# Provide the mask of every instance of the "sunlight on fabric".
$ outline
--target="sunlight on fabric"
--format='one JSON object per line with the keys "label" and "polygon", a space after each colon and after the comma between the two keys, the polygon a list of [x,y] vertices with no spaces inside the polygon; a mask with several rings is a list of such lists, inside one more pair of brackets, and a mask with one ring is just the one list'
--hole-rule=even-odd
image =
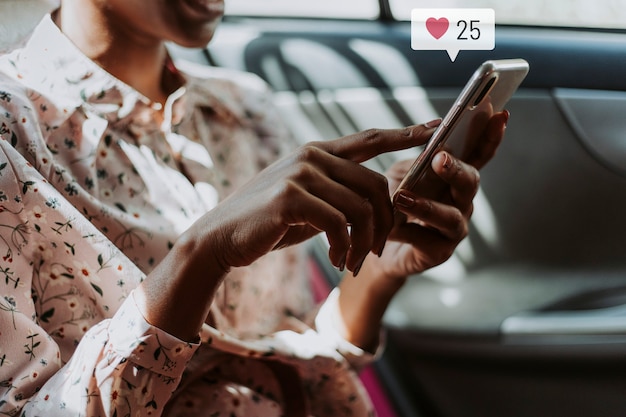
{"label": "sunlight on fabric", "polygon": [[466,277],[467,273],[467,269],[465,264],[461,258],[455,253],[447,261],[440,265],[423,272],[423,276],[441,283],[451,284],[458,283]]}
{"label": "sunlight on fabric", "polygon": [[460,290],[456,288],[445,288],[440,291],[439,296],[441,303],[445,306],[451,308],[456,307],[461,302],[462,298],[462,294]]}
{"label": "sunlight on fabric", "polygon": [[[280,48],[286,63],[290,64],[301,71],[314,89],[321,89],[325,88],[329,89],[348,88],[367,87],[370,83],[357,67],[347,58],[332,48],[322,44],[304,39],[291,39],[283,42]],[[312,61],[317,64],[311,65]]]}
{"label": "sunlight on fabric", "polygon": [[474,199],[474,211],[472,217],[472,223],[477,232],[490,248],[494,248],[498,246],[500,242],[500,238],[495,215],[493,210],[484,192],[480,188]]}
{"label": "sunlight on fabric", "polygon": [[398,49],[384,43],[360,39],[354,39],[349,42],[350,48],[366,60],[368,64],[372,66],[384,81],[389,88],[404,86],[414,86],[421,85],[417,75],[406,58],[402,55]]}

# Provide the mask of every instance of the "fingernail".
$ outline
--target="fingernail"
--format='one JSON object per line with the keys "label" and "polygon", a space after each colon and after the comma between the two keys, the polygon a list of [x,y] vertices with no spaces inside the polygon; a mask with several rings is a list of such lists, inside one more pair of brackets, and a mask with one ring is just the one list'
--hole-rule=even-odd
{"label": "fingernail", "polygon": [[409,208],[413,206],[415,204],[415,200],[411,197],[405,194],[403,193],[405,192],[400,192],[396,197],[396,204],[400,206],[405,208]]}
{"label": "fingernail", "polygon": [[426,123],[424,123],[424,126],[428,128],[433,128],[437,127],[441,124],[442,120],[441,118],[436,118],[438,119],[434,119]]}
{"label": "fingernail", "polygon": [[354,269],[353,272],[353,276],[356,277],[359,273],[365,260],[367,255],[365,256],[364,256]]}
{"label": "fingernail", "polygon": [[386,245],[386,240],[382,245],[377,254],[378,257],[380,258],[382,255]]}
{"label": "fingernail", "polygon": [[345,270],[347,254],[348,253],[344,254],[341,260],[340,260],[338,268],[340,272],[343,272]]}
{"label": "fingernail", "polygon": [[446,169],[450,169],[452,165],[452,160],[449,154],[445,152],[443,152],[443,159],[444,157],[443,163],[443,167]]}
{"label": "fingernail", "polygon": [[507,125],[510,118],[510,113],[509,111],[505,109],[504,112],[504,127],[506,128]]}

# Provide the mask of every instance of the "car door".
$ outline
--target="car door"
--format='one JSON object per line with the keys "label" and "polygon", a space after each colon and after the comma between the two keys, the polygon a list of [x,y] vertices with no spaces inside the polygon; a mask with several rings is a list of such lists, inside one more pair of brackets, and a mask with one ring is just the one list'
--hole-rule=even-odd
{"label": "car door", "polygon": [[[400,1],[323,1],[306,5],[276,1],[261,2],[228,1],[227,16],[214,41],[203,51],[173,49],[178,56],[208,64],[256,72],[275,88],[276,104],[299,141],[324,140],[372,127],[388,128],[423,122],[444,114],[474,69],[486,59],[522,57],[530,63],[530,73],[507,107],[512,114],[504,141],[494,159],[481,171],[481,189],[476,198],[470,234],[448,262],[409,280],[390,307],[385,318],[387,349],[374,370],[388,401],[381,415],[448,417],[465,416],[626,416],[626,185],[626,3],[622,1]],[[444,51],[412,51],[409,14],[412,7],[491,7],[496,15],[495,49],[483,51],[461,51],[453,63]],[[316,266],[333,286],[341,277],[327,262],[323,240],[311,244]],[[383,156],[367,165],[381,171],[399,158],[413,158],[418,150]]]}

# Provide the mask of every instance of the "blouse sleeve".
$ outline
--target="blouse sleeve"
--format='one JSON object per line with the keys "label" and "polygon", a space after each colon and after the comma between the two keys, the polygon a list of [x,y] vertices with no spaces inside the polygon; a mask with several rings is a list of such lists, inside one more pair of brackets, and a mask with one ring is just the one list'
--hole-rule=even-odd
{"label": "blouse sleeve", "polygon": [[338,328],[343,327],[343,320],[339,311],[338,304],[338,298],[341,290],[336,286],[331,292],[326,299],[321,305],[315,319],[315,326],[317,331],[321,338],[332,344],[337,351],[346,359],[353,369],[359,371],[378,359],[382,355],[385,344],[385,332],[381,329],[378,340],[379,341],[374,352],[368,352],[349,342],[339,333]]}
{"label": "blouse sleeve", "polygon": [[37,137],[38,128],[27,129],[30,112],[8,93],[3,92],[0,82],[0,341],[0,415],[36,416],[98,415],[105,416],[148,415],[159,416],[198,345],[183,342],[147,323],[134,304],[132,290],[143,278],[141,272],[123,255],[32,166],[46,162],[36,158],[27,159],[14,148],[31,150]]}

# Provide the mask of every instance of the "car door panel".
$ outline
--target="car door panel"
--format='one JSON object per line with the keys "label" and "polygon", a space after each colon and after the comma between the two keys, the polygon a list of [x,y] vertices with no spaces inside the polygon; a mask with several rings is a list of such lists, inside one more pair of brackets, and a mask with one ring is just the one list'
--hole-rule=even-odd
{"label": "car door panel", "polygon": [[554,93],[557,103],[578,137],[590,154],[597,158],[598,162],[622,176],[626,176],[626,144],[623,118],[626,113],[626,92],[616,91],[570,89],[558,88]]}

